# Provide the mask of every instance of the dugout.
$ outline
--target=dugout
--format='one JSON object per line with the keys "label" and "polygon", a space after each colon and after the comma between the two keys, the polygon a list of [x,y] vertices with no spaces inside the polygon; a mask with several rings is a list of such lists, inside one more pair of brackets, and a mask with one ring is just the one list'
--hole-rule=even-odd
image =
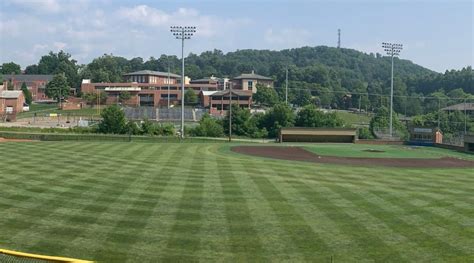
{"label": "dugout", "polygon": [[419,127],[411,127],[409,130],[410,136],[409,143],[413,145],[432,145],[436,143],[441,145],[443,138],[442,132],[439,129],[435,128]]}
{"label": "dugout", "polygon": [[474,153],[474,134],[469,134],[471,135],[465,135],[464,138],[464,145],[465,151],[470,153]]}
{"label": "dugout", "polygon": [[353,143],[356,141],[357,135],[356,129],[350,128],[317,128],[295,127],[289,128],[281,128],[279,134],[279,142],[319,142],[326,143],[324,142],[341,143]]}

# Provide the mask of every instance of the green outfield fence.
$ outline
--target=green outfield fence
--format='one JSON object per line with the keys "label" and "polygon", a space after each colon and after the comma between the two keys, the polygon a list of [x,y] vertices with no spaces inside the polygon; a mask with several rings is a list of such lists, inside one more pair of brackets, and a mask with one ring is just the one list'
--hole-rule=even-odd
{"label": "green outfield fence", "polygon": [[185,142],[198,143],[221,142],[225,142],[224,140],[215,138],[189,137],[182,139],[176,136],[147,136],[125,135],[97,134],[69,134],[47,133],[18,132],[5,131],[0,131],[0,138],[11,139],[37,140],[42,141],[112,141],[131,142],[129,141],[138,142],[165,143],[172,143]]}

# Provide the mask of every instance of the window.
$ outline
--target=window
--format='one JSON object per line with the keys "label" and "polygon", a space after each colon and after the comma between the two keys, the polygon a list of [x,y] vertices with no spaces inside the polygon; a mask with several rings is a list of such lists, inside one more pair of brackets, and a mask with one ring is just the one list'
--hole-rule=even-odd
{"label": "window", "polygon": [[248,89],[251,90],[253,89],[253,82],[254,81],[250,80],[248,82]]}

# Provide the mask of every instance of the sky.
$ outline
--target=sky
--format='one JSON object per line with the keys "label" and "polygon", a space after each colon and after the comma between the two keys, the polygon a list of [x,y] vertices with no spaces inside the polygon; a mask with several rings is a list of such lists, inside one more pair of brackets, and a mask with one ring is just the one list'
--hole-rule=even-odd
{"label": "sky", "polygon": [[1,0],[0,5],[0,63],[13,61],[23,67],[38,63],[39,59],[50,51],[64,50],[80,63],[90,63],[92,59],[107,53],[128,58],[141,57],[146,60],[152,56],[157,58],[162,54],[181,55],[181,43],[171,35],[169,29],[171,25],[197,26],[197,33],[185,43],[185,55],[216,49],[228,52],[244,49],[264,49],[277,50],[307,46],[337,46],[337,30],[341,28],[341,47],[354,49],[368,53],[383,53],[381,42],[403,43],[402,58],[439,72],[474,65],[474,0],[434,0],[430,1],[342,0],[327,1],[309,0],[237,0],[187,1],[93,0]]}

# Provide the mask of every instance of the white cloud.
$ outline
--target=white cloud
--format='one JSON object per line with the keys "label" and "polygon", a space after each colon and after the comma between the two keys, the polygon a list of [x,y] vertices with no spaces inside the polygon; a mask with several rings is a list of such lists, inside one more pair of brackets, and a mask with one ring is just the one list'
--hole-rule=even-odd
{"label": "white cloud", "polygon": [[54,42],[53,45],[54,48],[58,50],[64,50],[67,45],[66,43],[62,42]]}
{"label": "white cloud", "polygon": [[224,19],[213,16],[205,15],[200,14],[198,10],[190,8],[179,8],[174,12],[168,12],[145,5],[139,5],[132,7],[122,7],[117,11],[117,16],[130,22],[139,27],[147,26],[169,30],[169,27],[173,25],[192,26],[196,26],[197,30],[196,35],[199,36],[211,37],[216,35],[222,29],[231,27],[248,25],[251,21],[249,18],[229,19]]}
{"label": "white cloud", "polygon": [[280,30],[275,30],[271,28],[265,31],[264,36],[264,40],[269,44],[275,47],[281,48],[308,45],[310,42],[311,33],[308,30],[302,29],[284,28]]}
{"label": "white cloud", "polygon": [[[105,3],[106,0],[52,0],[42,1],[8,0],[7,7],[13,6],[17,7],[14,12],[8,12],[0,11],[0,34],[8,37],[9,41],[0,41],[0,62],[13,60],[25,67],[30,64],[37,63],[40,57],[50,51],[65,50],[81,63],[88,63],[94,58],[105,53],[112,53],[126,57],[139,56],[145,58],[175,52],[173,37],[169,31],[170,25],[192,25],[197,27],[197,32],[193,41],[192,48],[186,52],[197,52],[210,49],[209,45],[222,49],[223,40],[233,39],[227,32],[237,31],[253,22],[247,18],[229,18],[223,15],[219,16],[201,14],[198,10],[190,8],[178,8],[172,11],[166,11],[147,5],[136,5],[129,7],[117,7],[114,2]],[[173,47],[165,45],[165,41],[173,42]],[[40,7],[40,2],[47,6]],[[234,46],[235,40],[230,45]]]}
{"label": "white cloud", "polygon": [[134,23],[144,24],[151,26],[158,26],[165,25],[168,21],[170,17],[169,15],[162,11],[145,5],[139,5],[132,8],[127,8],[123,7],[118,10],[117,15],[126,19]]}
{"label": "white cloud", "polygon": [[10,0],[10,2],[19,6],[36,11],[48,13],[55,13],[60,11],[61,7],[58,1],[59,0]]}

